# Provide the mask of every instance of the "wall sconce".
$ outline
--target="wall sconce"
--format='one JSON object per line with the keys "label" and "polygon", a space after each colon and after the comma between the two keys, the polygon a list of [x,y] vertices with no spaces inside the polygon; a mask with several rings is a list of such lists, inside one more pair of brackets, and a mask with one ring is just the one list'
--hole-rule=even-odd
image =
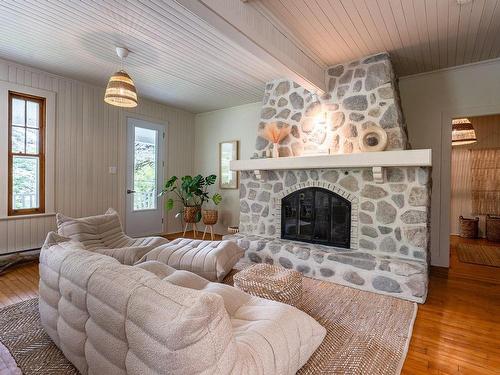
{"label": "wall sconce", "polygon": [[318,93],[312,93],[311,101],[314,102],[319,102],[320,104],[320,113],[316,115],[314,121],[315,125],[317,125],[326,126],[327,122],[328,113],[323,108],[323,104],[320,100],[317,94]]}

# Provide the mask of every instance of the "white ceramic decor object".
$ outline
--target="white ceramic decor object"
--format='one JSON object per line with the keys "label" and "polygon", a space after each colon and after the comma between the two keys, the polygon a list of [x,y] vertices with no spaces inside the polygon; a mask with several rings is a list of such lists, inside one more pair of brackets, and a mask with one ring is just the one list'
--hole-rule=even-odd
{"label": "white ceramic decor object", "polygon": [[382,151],[386,149],[387,143],[387,134],[384,129],[375,126],[371,126],[366,129],[362,130],[360,135],[359,142],[360,148],[362,152],[367,152]]}

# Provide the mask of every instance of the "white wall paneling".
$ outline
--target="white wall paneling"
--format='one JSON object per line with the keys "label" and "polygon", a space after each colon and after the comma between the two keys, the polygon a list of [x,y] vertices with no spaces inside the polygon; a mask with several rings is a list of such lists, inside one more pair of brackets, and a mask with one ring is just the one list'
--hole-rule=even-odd
{"label": "white wall paneling", "polygon": [[[70,216],[78,217],[103,213],[110,207],[118,208],[121,214],[125,196],[125,188],[122,176],[126,161],[124,157],[125,144],[124,140],[125,126],[123,110],[103,103],[104,89],[74,80],[51,74],[4,60],[0,60],[0,80],[24,87],[43,90],[55,93],[56,101],[55,123],[54,204],[54,211]],[[168,123],[168,153],[164,176],[191,174],[194,161],[194,115],[185,111],[140,98],[139,106],[132,111],[127,111],[130,115],[145,116],[153,121]],[[29,248],[39,247],[45,237],[46,232],[54,227],[54,216],[0,219],[0,254]],[[181,225],[169,213],[164,230],[173,232],[181,229]],[[109,174],[109,166],[116,166],[119,174]],[[0,152],[7,153],[6,147],[0,146]],[[6,196],[0,198],[6,200]]]}

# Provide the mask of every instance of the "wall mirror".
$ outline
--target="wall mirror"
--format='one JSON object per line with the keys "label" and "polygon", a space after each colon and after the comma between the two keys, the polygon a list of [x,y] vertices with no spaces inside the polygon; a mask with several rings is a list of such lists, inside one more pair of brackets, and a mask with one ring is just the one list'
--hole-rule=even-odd
{"label": "wall mirror", "polygon": [[239,184],[238,177],[238,172],[230,170],[230,162],[233,160],[238,160],[239,154],[239,141],[225,141],[219,143],[219,185],[221,189],[237,189]]}

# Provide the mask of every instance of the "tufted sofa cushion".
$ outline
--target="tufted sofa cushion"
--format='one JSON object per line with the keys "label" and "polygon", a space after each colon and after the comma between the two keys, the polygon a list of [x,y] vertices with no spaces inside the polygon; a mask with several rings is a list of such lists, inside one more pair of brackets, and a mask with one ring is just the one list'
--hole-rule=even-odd
{"label": "tufted sofa cushion", "polygon": [[65,355],[82,374],[290,374],[294,374],[305,362],[321,342],[325,334],[325,329],[306,314],[290,306],[253,297],[226,285],[211,283],[189,272],[177,271],[159,262],[147,262],[133,267],[122,265],[114,258],[84,250],[79,244],[50,232],[40,255],[40,316],[43,327]]}
{"label": "tufted sofa cushion", "polygon": [[107,214],[75,219],[59,214],[56,215],[58,234],[76,241],[80,242],[85,250],[104,254],[115,258],[123,264],[132,265],[145,255],[150,250],[160,245],[168,243],[168,240],[161,237],[154,237],[132,238],[124,234],[121,224],[119,216],[116,211],[110,208],[106,213]]}

